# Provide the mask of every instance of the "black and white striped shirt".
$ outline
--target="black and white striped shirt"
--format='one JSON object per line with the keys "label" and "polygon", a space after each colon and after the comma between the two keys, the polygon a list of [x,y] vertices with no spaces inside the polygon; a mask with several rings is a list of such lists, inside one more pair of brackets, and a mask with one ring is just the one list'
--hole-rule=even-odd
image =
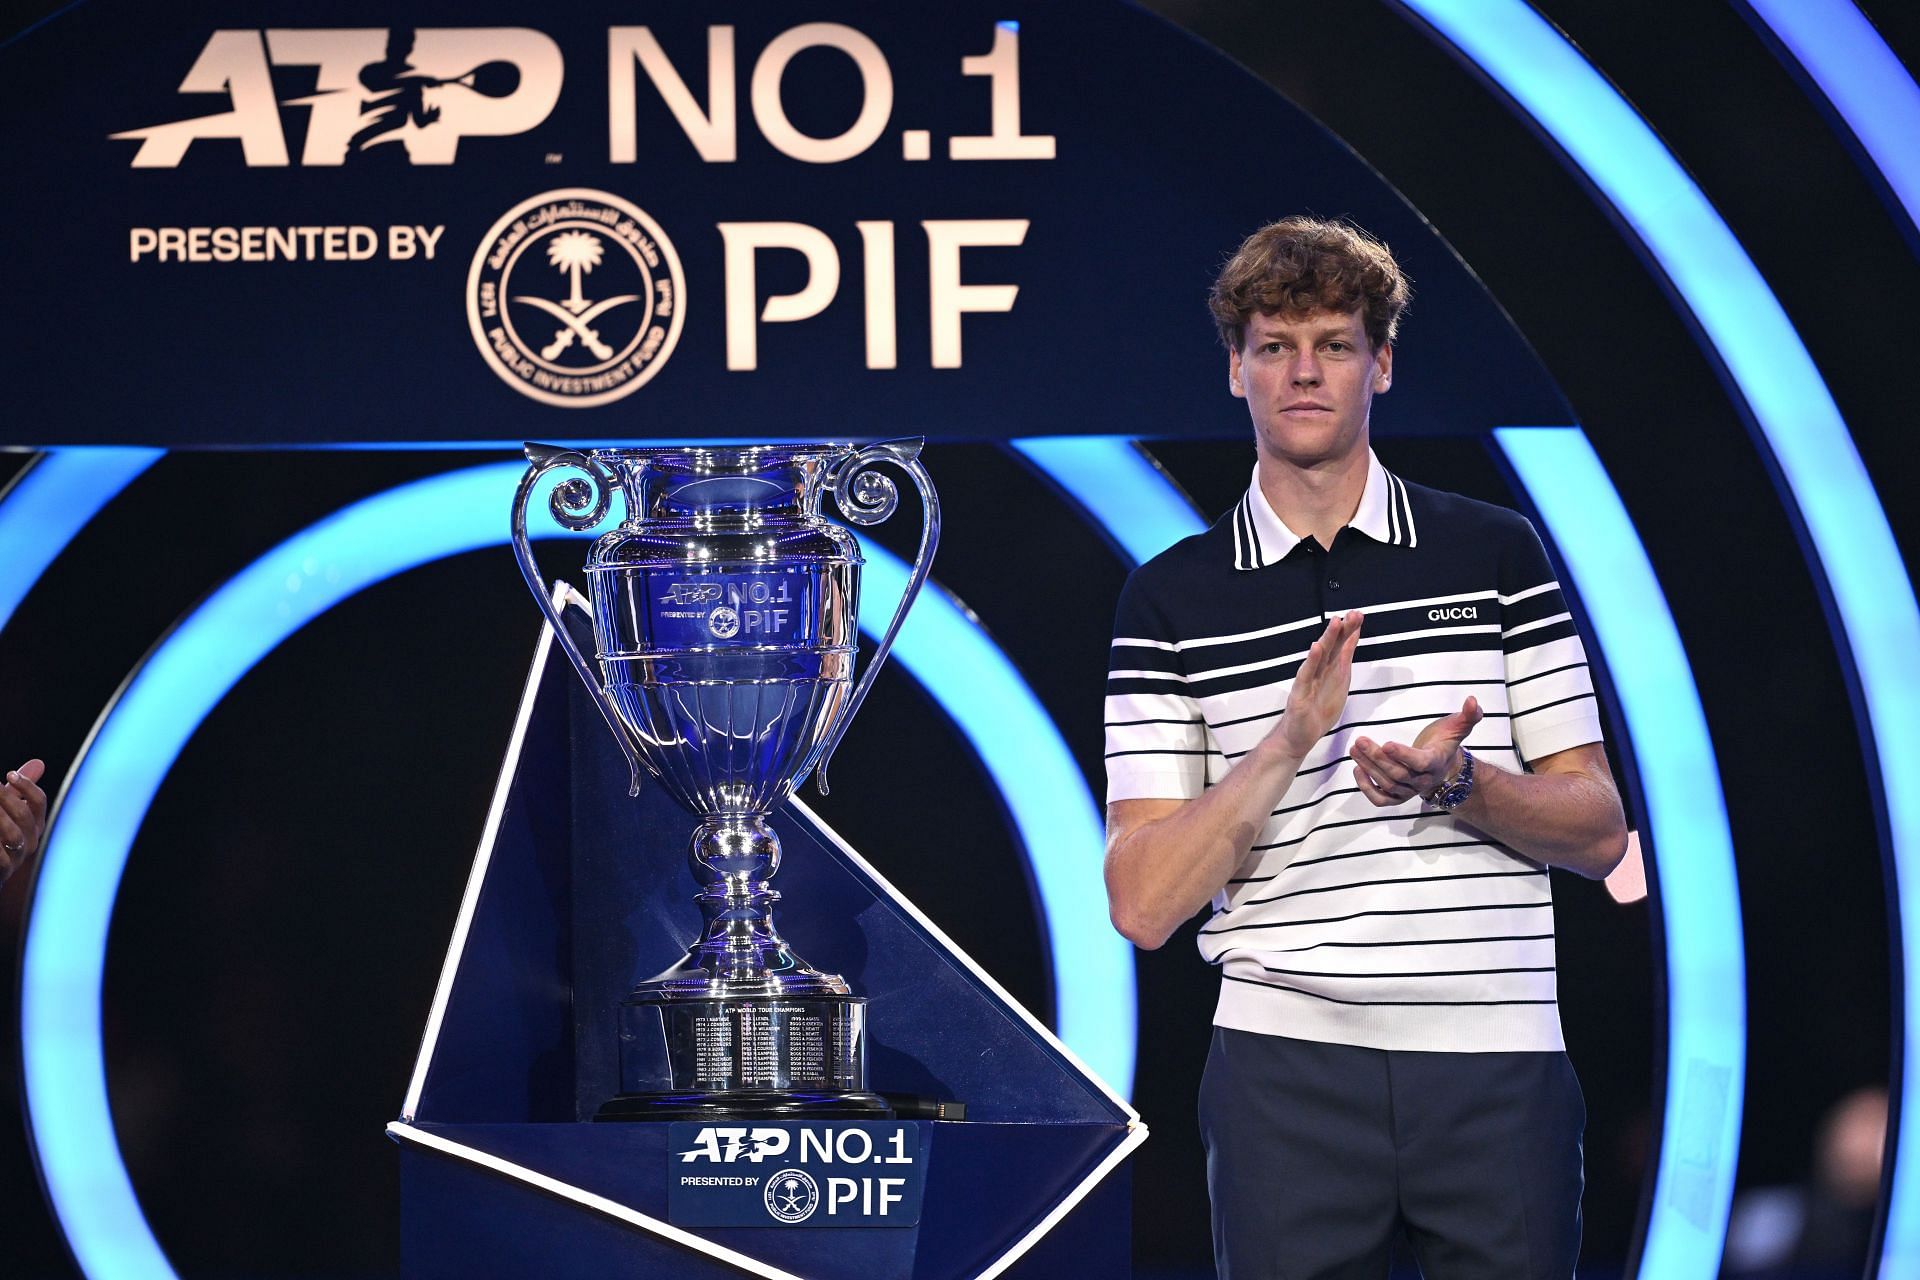
{"label": "black and white striped shirt", "polygon": [[1510,769],[1603,737],[1584,648],[1536,532],[1520,514],[1400,480],[1373,458],[1358,512],[1328,550],[1293,535],[1273,513],[1257,484],[1212,529],[1178,543],[1131,574],[1118,606],[1105,705],[1108,800],[1194,797],[1224,776],[1278,720],[1304,653],[1330,617],[1356,608],[1366,614],[1343,714],[1310,754],[1222,892],[1198,937],[1202,956],[1223,969],[1216,1024],[1267,1034],[1388,1049],[1479,1051],[1560,1049],[1551,898],[1547,870],[1420,800],[1378,809],[1357,790],[1347,753],[1355,736],[1410,743],[1421,728],[1476,696],[1485,714],[1464,744],[1486,765]]}

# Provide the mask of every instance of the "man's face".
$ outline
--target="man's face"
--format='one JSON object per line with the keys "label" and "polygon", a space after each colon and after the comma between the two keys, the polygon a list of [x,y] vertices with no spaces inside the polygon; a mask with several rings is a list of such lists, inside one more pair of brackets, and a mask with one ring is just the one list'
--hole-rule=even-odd
{"label": "man's face", "polygon": [[1343,458],[1365,444],[1372,397],[1391,385],[1392,347],[1371,350],[1360,309],[1349,313],[1322,311],[1293,317],[1261,313],[1248,318],[1241,350],[1230,352],[1229,381],[1232,394],[1247,401],[1261,454],[1302,467]]}

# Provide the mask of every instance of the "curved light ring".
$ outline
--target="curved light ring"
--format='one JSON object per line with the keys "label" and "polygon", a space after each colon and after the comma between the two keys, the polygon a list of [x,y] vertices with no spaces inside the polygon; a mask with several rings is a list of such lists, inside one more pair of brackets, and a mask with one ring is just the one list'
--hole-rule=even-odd
{"label": "curved light ring", "polygon": [[55,450],[35,458],[0,494],[0,627],[4,627],[25,595],[83,526],[134,479],[166,453],[162,449],[99,447]]}
{"label": "curved light ring", "polygon": [[[508,503],[524,467],[515,461],[472,468],[412,483],[358,502],[286,540],[230,580],[175,629],[135,674],[96,732],[70,779],[37,881],[25,942],[21,1015],[27,1108],[49,1195],[81,1267],[94,1280],[171,1280],[175,1276],[141,1212],[115,1139],[106,1086],[99,1004],[112,903],[138,828],[173,760],[226,691],[285,638],[345,597],[411,567],[504,542]],[[968,616],[943,592],[927,592],[916,605],[896,641],[900,658],[966,732],[1006,797],[1034,866],[1049,931],[1063,1040],[1094,1070],[1125,1093],[1132,1075],[1134,997],[1131,957],[1105,927],[1105,909],[1081,889],[1076,873],[1100,859],[1098,814],[1065,744],[1017,673]],[[897,558],[867,543],[867,576],[876,606],[897,600],[907,572]],[[542,510],[539,536],[559,535]]]}
{"label": "curved light ring", "polygon": [[1848,126],[1916,228],[1920,228],[1920,87],[1863,13],[1850,0],[1744,0],[1813,79]]}
{"label": "curved light ring", "polygon": [[1144,563],[1182,538],[1205,531],[1206,523],[1165,473],[1143,454],[1131,438],[1118,436],[1024,437],[1008,442],[1082,506],[1135,564]]}
{"label": "curved light ring", "polygon": [[[1920,774],[1920,747],[1911,730],[1920,720],[1920,612],[1885,515],[1840,413],[1782,308],[1725,223],[1642,119],[1552,26],[1519,0],[1403,0],[1505,89],[1557,142],[1633,228],[1688,306],[1739,388],[1772,454],[1810,540],[1854,666],[1888,820],[1899,901],[1903,966],[1903,1084],[1920,1084],[1920,892],[1920,789],[1904,783]],[[1902,1109],[1883,1264],[1889,1274],[1920,1269],[1920,1107]],[[1721,1147],[1711,1156],[1716,1190],[1700,1224],[1701,1246],[1682,1248],[1678,1234],[1649,1238],[1646,1274],[1707,1275],[1715,1271],[1724,1229],[1735,1148]]]}
{"label": "curved light ring", "polygon": [[1745,960],[1734,852],[1714,749],[1684,647],[1644,548],[1600,460],[1580,428],[1499,428],[1493,435],[1547,526],[1593,626],[1626,719],[1650,829],[1665,928],[1668,1066],[1665,1114],[1640,1276],[1708,1278],[1717,1273],[1725,1226],[1710,1217],[1715,1203],[1724,1211],[1732,1190],[1733,1160],[1700,1155],[1738,1151],[1746,1041]]}

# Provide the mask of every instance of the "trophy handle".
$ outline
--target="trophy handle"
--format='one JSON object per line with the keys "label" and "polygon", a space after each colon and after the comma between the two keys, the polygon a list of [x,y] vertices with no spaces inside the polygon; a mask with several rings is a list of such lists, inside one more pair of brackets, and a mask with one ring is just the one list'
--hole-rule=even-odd
{"label": "trophy handle", "polygon": [[549,502],[550,513],[559,524],[572,531],[584,531],[599,523],[609,511],[615,482],[610,470],[587,454],[558,447],[529,443],[524,446],[530,465],[519,483],[513,503],[511,529],[514,552],[523,577],[559,643],[607,723],[630,766],[630,795],[639,795],[643,769],[639,753],[594,670],[579,647],[542,584],[529,541],[526,524],[527,507],[537,481],[550,471],[569,467],[584,473],[586,478],[567,479],[555,487]]}
{"label": "trophy handle", "polygon": [[870,664],[826,736],[815,781],[820,795],[829,794],[827,765],[888,656],[897,633],[927,577],[939,538],[941,525],[939,501],[928,474],[918,457],[925,441],[922,437],[876,443],[847,456],[828,478],[827,485],[843,515],[851,522],[866,527],[888,519],[898,507],[899,492],[894,480],[874,468],[889,462],[911,477],[923,502],[922,538],[908,585]]}

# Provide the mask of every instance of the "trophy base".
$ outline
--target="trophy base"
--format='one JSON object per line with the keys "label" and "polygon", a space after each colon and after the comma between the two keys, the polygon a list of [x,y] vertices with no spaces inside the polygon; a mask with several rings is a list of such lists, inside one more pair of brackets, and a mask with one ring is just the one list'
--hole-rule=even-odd
{"label": "trophy base", "polygon": [[601,1106],[594,1118],[595,1122],[658,1121],[692,1121],[748,1119],[801,1121],[827,1119],[884,1120],[892,1117],[892,1110],[881,1096],[869,1092],[801,1093],[766,1090],[738,1090],[720,1093],[660,1092],[618,1095]]}
{"label": "trophy base", "polygon": [[620,1010],[620,1072],[618,1097],[662,1100],[658,1105],[690,1108],[694,1114],[770,1114],[788,1108],[800,1110],[851,1106],[864,1115],[875,1108],[884,1116],[886,1107],[866,1086],[866,999],[845,994],[667,999],[641,989]]}

